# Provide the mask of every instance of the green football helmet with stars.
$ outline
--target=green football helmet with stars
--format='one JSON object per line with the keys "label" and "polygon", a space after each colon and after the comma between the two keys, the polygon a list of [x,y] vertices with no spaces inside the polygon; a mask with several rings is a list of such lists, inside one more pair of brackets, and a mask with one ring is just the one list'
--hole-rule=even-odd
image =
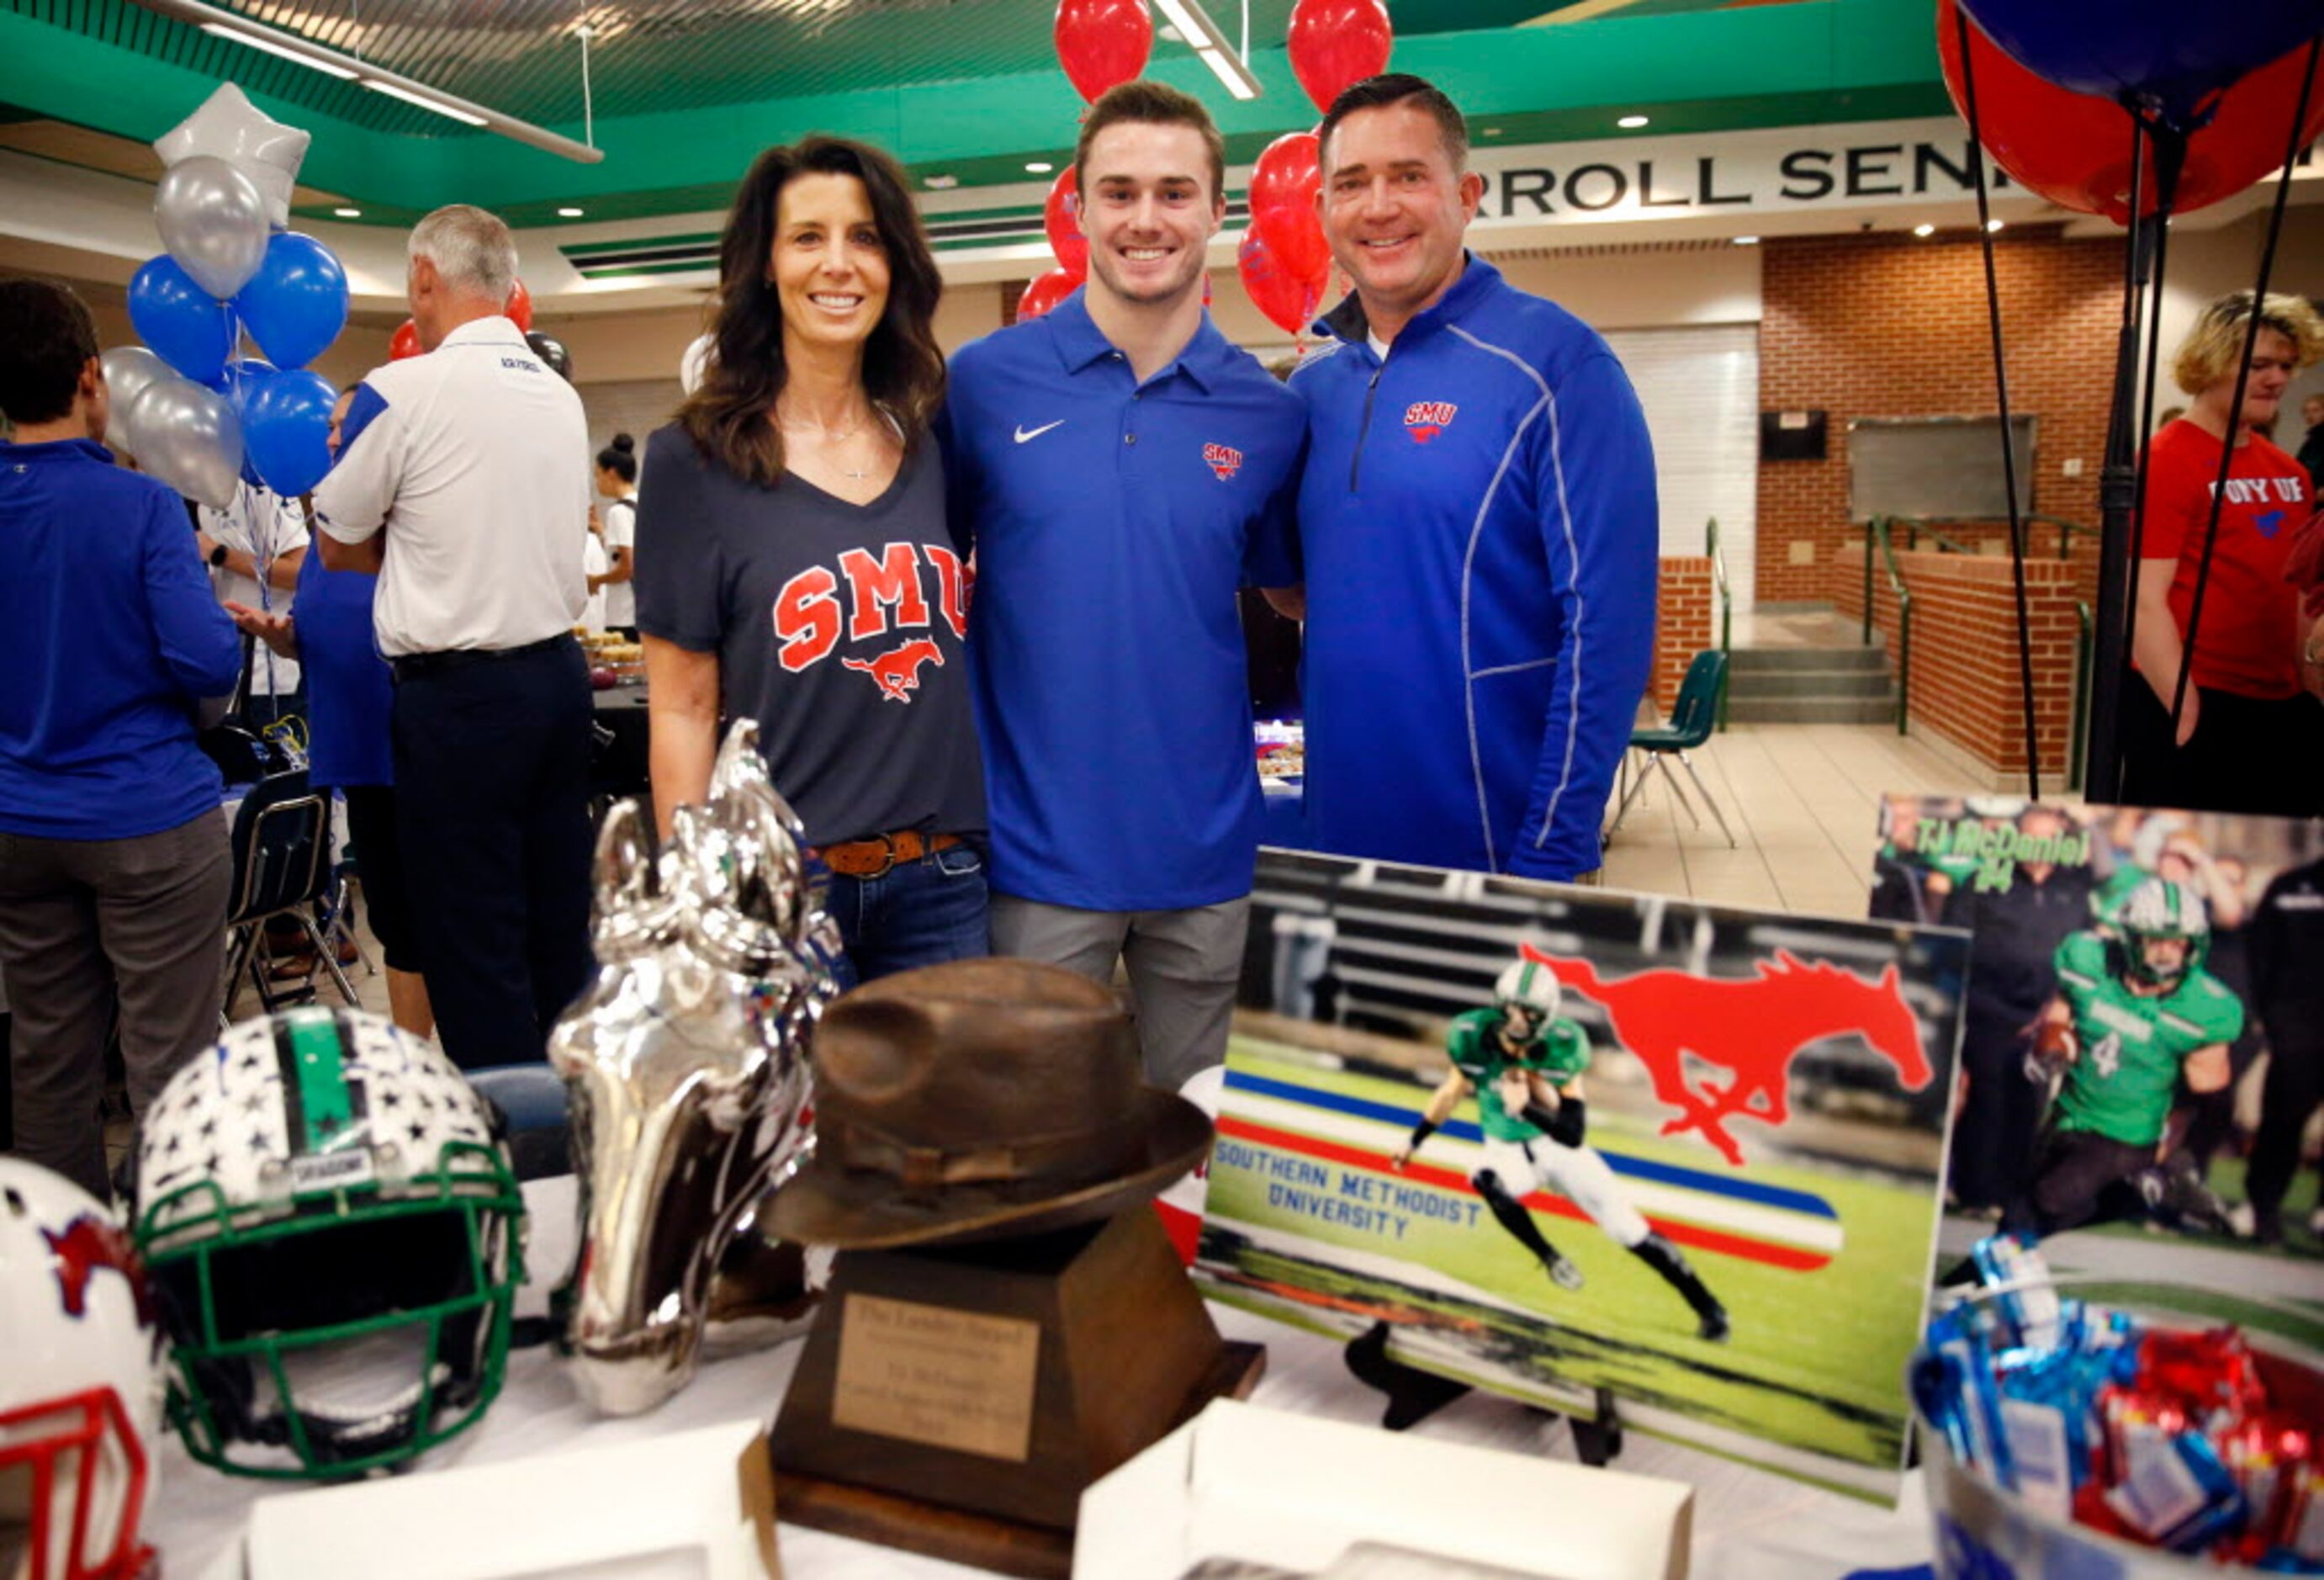
{"label": "green football helmet with stars", "polygon": [[174,1352],[168,1413],[194,1457],[222,1470],[263,1477],[305,1479],[358,1475],[401,1464],[474,1423],[497,1394],[504,1373],[514,1294],[522,1281],[523,1201],[496,1113],[439,1051],[374,1014],[309,1007],[243,1022],[176,1073],[143,1121],[136,1159],[134,1234],[161,1298]]}

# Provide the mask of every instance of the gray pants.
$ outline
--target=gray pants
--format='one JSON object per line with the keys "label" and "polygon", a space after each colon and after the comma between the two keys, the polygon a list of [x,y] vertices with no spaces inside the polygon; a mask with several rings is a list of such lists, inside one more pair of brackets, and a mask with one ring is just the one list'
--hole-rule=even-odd
{"label": "gray pants", "polygon": [[100,1115],[108,999],[117,989],[121,1042],[133,1113],[141,1117],[181,1062],[217,1039],[232,863],[224,817],[215,810],[160,834],[113,840],[59,840],[0,832],[0,959],[14,1019],[11,1050],[15,1153],[64,1175],[103,1200],[110,1197]]}
{"label": "gray pants", "polygon": [[1234,998],[1240,973],[1250,901],[1248,896],[1200,908],[1137,912],[1085,910],[994,892],[989,901],[992,953],[1059,965],[1111,985],[1117,958],[1126,966],[1147,1078],[1152,1084],[1176,1092],[1196,1071],[1223,1063]]}

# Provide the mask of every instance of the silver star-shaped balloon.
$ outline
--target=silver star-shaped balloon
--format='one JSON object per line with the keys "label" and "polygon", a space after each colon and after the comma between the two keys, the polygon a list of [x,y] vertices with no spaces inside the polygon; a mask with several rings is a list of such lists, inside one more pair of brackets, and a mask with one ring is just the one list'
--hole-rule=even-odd
{"label": "silver star-shaped balloon", "polygon": [[268,222],[274,229],[287,228],[292,188],[310,141],[310,134],[276,122],[256,107],[235,84],[222,85],[195,112],[152,144],[168,167],[193,155],[221,157],[252,180],[264,198]]}

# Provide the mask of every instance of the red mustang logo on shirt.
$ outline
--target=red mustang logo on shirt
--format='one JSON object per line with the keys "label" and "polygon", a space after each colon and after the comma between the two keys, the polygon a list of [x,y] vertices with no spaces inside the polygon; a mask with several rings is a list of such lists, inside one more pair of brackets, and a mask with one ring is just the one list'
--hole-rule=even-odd
{"label": "red mustang logo on shirt", "polygon": [[1403,419],[1415,441],[1425,445],[1453,421],[1458,408],[1454,403],[1443,402],[1417,402],[1408,406]]}
{"label": "red mustang logo on shirt", "polygon": [[1203,451],[1203,458],[1221,481],[1224,481],[1231,478],[1241,467],[1244,457],[1242,452],[1229,447],[1213,443],[1205,443]]}
{"label": "red mustang logo on shirt", "polygon": [[842,659],[843,667],[870,674],[881,691],[882,700],[894,700],[908,705],[912,699],[908,693],[918,688],[919,668],[930,661],[942,668],[945,661],[935,641],[927,638],[915,638],[867,661],[852,658]]}

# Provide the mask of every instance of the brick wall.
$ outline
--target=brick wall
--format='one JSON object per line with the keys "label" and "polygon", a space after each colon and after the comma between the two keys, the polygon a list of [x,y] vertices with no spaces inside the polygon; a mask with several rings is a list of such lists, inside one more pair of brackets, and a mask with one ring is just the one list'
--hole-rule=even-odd
{"label": "brick wall", "polygon": [[1660,561],[1656,648],[1652,692],[1658,714],[1667,716],[1688,664],[1695,654],[1716,644],[1716,614],[1711,559],[1706,556],[1663,558]]}
{"label": "brick wall", "polygon": [[[1757,594],[1764,601],[1835,601],[1860,609],[1861,536],[1847,523],[1846,423],[1852,418],[1991,413],[1997,411],[1980,248],[1973,238],[1862,236],[1770,238],[1763,245],[1764,313],[1760,343],[1760,407],[1768,410],[1823,409],[1828,414],[1829,453],[1823,461],[1763,462],[1758,468]],[[2039,416],[2035,509],[2094,525],[2123,271],[2118,240],[2066,241],[2049,227],[2024,227],[1997,236],[1997,260],[2013,411]],[[2065,477],[2061,466],[2071,457],[2083,463],[2080,477]],[[1810,562],[1794,564],[1794,544],[1809,544]]]}
{"label": "brick wall", "polygon": [[[2023,775],[2025,764],[2013,580],[2007,558],[1924,552],[1899,552],[1899,571],[1914,601],[1907,702],[1913,730],[1937,734],[2002,774]],[[2035,677],[2035,715],[2043,773],[2062,774],[2069,744],[2080,567],[2052,559],[2029,559],[2026,567],[2027,603]],[[1893,661],[1899,658],[1897,606],[1885,574],[1875,574],[1874,619]]]}

